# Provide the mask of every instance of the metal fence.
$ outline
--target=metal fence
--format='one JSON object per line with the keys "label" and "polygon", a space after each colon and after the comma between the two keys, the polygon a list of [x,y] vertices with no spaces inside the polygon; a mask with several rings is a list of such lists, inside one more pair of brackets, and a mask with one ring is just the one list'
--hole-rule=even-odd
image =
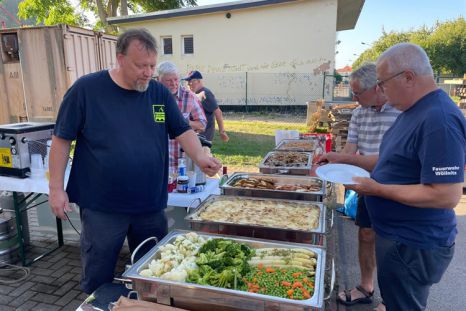
{"label": "metal fence", "polygon": [[[337,77],[333,75],[317,73],[318,74],[306,73],[270,73],[242,72],[238,73],[204,73],[204,83],[215,95],[220,106],[226,106],[247,107],[268,107],[272,106],[285,107],[294,107],[305,106],[307,102],[322,99],[326,101],[352,101],[351,90],[349,83],[349,76],[346,75]],[[451,97],[456,95],[457,85],[444,83],[445,81],[454,77],[435,77],[439,87],[446,91]]]}

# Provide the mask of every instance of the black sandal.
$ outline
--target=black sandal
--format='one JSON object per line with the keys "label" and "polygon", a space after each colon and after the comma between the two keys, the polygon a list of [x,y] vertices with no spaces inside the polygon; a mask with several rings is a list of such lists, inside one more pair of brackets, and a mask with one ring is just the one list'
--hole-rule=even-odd
{"label": "black sandal", "polygon": [[364,295],[364,297],[357,298],[353,300],[351,300],[351,289],[346,289],[344,290],[345,296],[345,300],[342,300],[339,295],[337,298],[337,301],[345,305],[353,305],[358,303],[365,304],[369,304],[373,302],[372,297],[374,293],[374,291],[370,292],[370,293],[363,288],[361,288],[363,287],[359,285],[354,288]]}

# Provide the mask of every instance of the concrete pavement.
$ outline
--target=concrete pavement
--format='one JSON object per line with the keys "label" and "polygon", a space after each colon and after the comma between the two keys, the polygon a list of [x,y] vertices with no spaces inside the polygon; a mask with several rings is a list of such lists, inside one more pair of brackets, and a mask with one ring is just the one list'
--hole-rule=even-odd
{"label": "concrete pavement", "polygon": [[[83,302],[87,295],[81,292],[79,286],[80,273],[79,244],[77,234],[65,234],[65,246],[64,246],[33,264],[30,268],[30,274],[24,281],[14,284],[0,284],[0,311],[21,310],[43,311],[74,310]],[[461,202],[456,209],[458,217],[458,228],[459,232],[456,244],[456,253],[452,262],[441,282],[432,288],[427,311],[465,310],[466,274],[466,265],[464,264],[466,239],[466,195],[462,196]],[[359,270],[357,262],[357,228],[352,221],[338,214],[336,222],[337,278],[337,290],[354,287],[359,281]],[[32,246],[27,254],[32,257],[55,245],[56,241],[56,236],[49,233],[43,233],[33,226],[31,230]],[[345,307],[334,302],[335,292],[332,296],[333,300],[328,309],[333,310],[372,310],[381,299],[377,288],[373,305],[357,305],[350,307]],[[129,257],[126,249],[121,254],[117,270],[121,273]],[[6,279],[18,278],[18,274],[0,269],[0,279]]]}
{"label": "concrete pavement", "polygon": [[[432,287],[428,302],[427,311],[451,311],[466,310],[466,266],[463,259],[466,258],[466,194],[464,193],[459,204],[455,209],[458,221],[458,233],[456,241],[455,254],[453,259],[445,274],[440,282]],[[337,245],[338,251],[339,268],[338,273],[338,283],[341,291],[345,288],[351,288],[358,284],[359,280],[359,268],[357,260],[357,228],[352,220],[340,215],[336,224],[337,228],[339,244]],[[356,311],[373,310],[381,300],[380,294],[377,286],[374,296],[374,303],[370,305],[357,304],[350,307],[346,307],[346,310]],[[339,310],[345,309],[341,304]]]}

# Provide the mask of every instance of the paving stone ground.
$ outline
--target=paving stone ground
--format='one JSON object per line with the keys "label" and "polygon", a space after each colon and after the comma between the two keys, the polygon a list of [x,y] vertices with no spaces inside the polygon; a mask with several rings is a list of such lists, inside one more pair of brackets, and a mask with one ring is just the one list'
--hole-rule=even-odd
{"label": "paving stone ground", "polygon": [[[75,310],[89,296],[82,292],[79,285],[81,266],[79,252],[79,237],[77,233],[65,230],[65,245],[46,256],[35,262],[28,267],[30,271],[28,277],[21,282],[10,284],[0,283],[0,311],[6,311],[14,310],[43,311]],[[29,229],[31,242],[26,251],[28,259],[35,258],[46,251],[57,247],[57,237],[52,228],[39,226],[35,208],[28,211]],[[120,274],[124,271],[124,267],[129,259],[129,250],[125,247],[121,252],[120,259],[115,273]],[[0,269],[0,280],[12,281],[21,277],[21,273]],[[21,265],[18,261],[15,265]]]}
{"label": "paving stone ground", "polygon": [[[79,240],[77,234],[67,230],[65,236],[65,245],[29,266],[30,272],[27,278],[20,282],[12,284],[0,283],[0,311],[20,310],[33,311],[75,310],[88,296],[81,291],[79,286],[80,274]],[[326,310],[346,310],[343,306],[335,303],[336,293],[344,287],[356,284],[359,274],[356,259],[356,252],[357,246],[355,241],[356,233],[354,223],[339,216],[336,225],[338,232],[334,247],[335,252],[337,279],[336,286],[330,302],[327,306]],[[428,310],[460,310],[464,303],[455,293],[466,292],[466,284],[464,277],[466,270],[462,260],[466,255],[463,248],[458,248],[453,261],[440,285],[434,287],[429,298],[429,305]],[[48,249],[52,249],[57,245],[55,233],[49,228],[42,228],[35,219],[33,208],[29,219],[31,243],[27,250],[27,258],[34,258]],[[460,234],[458,236],[457,245],[464,245],[465,240],[466,216],[466,192],[456,210]],[[129,252],[125,247],[120,256],[116,271],[117,275],[122,273],[126,264],[129,260]],[[20,275],[16,272],[6,271],[0,268],[0,280],[16,280]],[[372,310],[381,299],[377,291],[376,299],[372,305],[358,305],[346,309],[351,310]],[[450,302],[447,307],[445,300]],[[341,251],[342,246],[347,251]]]}

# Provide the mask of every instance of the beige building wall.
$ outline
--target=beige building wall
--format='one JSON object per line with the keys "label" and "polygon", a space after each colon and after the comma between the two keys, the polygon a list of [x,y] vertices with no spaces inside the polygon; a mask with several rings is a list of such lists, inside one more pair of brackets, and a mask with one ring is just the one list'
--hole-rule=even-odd
{"label": "beige building wall", "polygon": [[[307,101],[323,97],[323,72],[332,73],[334,66],[338,0],[303,0],[267,6],[171,18],[148,20],[117,25],[123,29],[145,27],[156,37],[160,46],[159,61],[169,60],[177,65],[182,75],[193,69],[200,70],[204,76],[205,84],[214,91],[220,103],[232,105],[244,104],[247,96],[250,105],[276,105],[297,104],[304,105]],[[182,55],[182,38],[186,35],[192,35],[194,43],[194,54]],[[161,46],[161,37],[172,36],[173,55],[164,55]],[[231,17],[227,18],[225,13],[230,13]],[[292,73],[298,76],[285,76]]]}

